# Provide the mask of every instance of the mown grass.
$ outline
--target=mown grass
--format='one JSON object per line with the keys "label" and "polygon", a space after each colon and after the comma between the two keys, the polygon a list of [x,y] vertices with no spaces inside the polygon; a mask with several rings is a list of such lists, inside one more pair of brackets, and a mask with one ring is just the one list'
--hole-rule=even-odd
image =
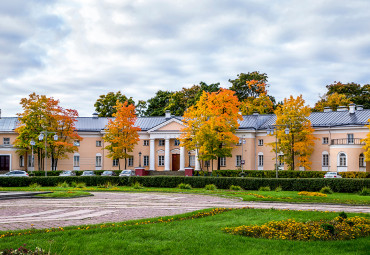
{"label": "mown grass", "polygon": [[51,187],[40,187],[34,188],[28,187],[0,188],[0,191],[42,191],[85,191],[89,192],[94,191],[106,191],[129,192],[155,192],[180,193],[201,194],[235,198],[240,198],[246,201],[277,201],[282,202],[305,203],[324,203],[345,204],[370,205],[370,196],[363,196],[353,193],[339,193],[327,194],[327,197],[314,197],[298,195],[299,191],[254,191],[256,190],[248,191],[243,190],[241,191],[227,190],[215,189],[217,190],[195,189],[163,188],[150,188],[144,187],[140,189],[135,189],[134,187],[126,186],[108,186],[106,187],[97,187],[75,188]]}
{"label": "mown grass", "polygon": [[[185,220],[175,220],[185,216],[165,217],[164,220],[173,218],[173,221],[163,223],[135,225],[146,220],[125,222],[126,226],[121,223],[102,228],[91,226],[88,230],[75,227],[68,227],[63,231],[14,236],[1,238],[0,250],[7,248],[16,248],[25,243],[29,248],[40,247],[50,252],[58,254],[285,254],[368,254],[370,237],[347,241],[293,241],[258,239],[247,237],[231,235],[223,232],[221,228],[256,224],[260,225],[272,220],[294,219],[298,221],[303,221],[325,219],[331,219],[338,215],[337,213],[297,211],[264,209],[238,209],[212,216]],[[368,214],[348,214],[348,216],[359,215],[363,217],[370,217]]]}
{"label": "mown grass", "polygon": [[85,196],[90,196],[91,194],[91,193],[83,191],[54,191],[53,193],[41,194],[36,195],[36,197],[54,198],[71,198]]}

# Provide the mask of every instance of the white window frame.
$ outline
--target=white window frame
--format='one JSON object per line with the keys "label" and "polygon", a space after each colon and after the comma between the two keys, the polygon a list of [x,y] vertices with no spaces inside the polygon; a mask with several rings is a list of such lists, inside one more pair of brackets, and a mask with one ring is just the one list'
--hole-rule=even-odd
{"label": "white window frame", "polygon": [[189,159],[190,161],[190,166],[193,167],[195,166],[195,155],[190,155]]}
{"label": "white window frame", "polygon": [[27,163],[27,167],[29,168],[34,167],[32,164],[32,154],[30,154],[29,156],[28,154]]}
{"label": "white window frame", "polygon": [[159,146],[165,146],[165,140],[163,139],[158,140],[159,142]]}
{"label": "white window frame", "polygon": [[353,133],[349,133],[348,132],[347,137],[348,144],[354,144],[354,134]]}
{"label": "white window frame", "polygon": [[180,144],[180,140],[176,139],[174,141],[174,146],[179,146]]}
{"label": "white window frame", "polygon": [[339,166],[342,167],[346,167],[347,165],[347,156],[344,152],[340,152],[338,155],[339,162]]}
{"label": "white window frame", "polygon": [[95,160],[96,158],[95,163],[95,167],[97,168],[98,167],[102,167],[102,156],[100,155],[96,155]]}
{"label": "white window frame", "polygon": [[131,167],[134,165],[134,157],[132,156],[131,155],[128,159],[128,166]]}
{"label": "white window frame", "polygon": [[21,155],[19,157],[19,167],[24,167],[24,157],[25,156]]}
{"label": "white window frame", "polygon": [[148,155],[144,155],[143,158],[143,164],[144,168],[145,166],[149,166],[149,156]]}
{"label": "white window frame", "polygon": [[329,165],[329,154],[324,152],[322,154],[322,167],[328,167]]}
{"label": "white window frame", "polygon": [[73,142],[73,145],[79,147],[80,145],[80,141],[76,140]]}
{"label": "white window frame", "polygon": [[365,158],[363,153],[362,152],[359,156],[359,167],[366,167]]}
{"label": "white window frame", "polygon": [[263,154],[259,154],[258,157],[258,165],[259,167],[263,167],[264,163],[264,155]]}
{"label": "white window frame", "polygon": [[102,147],[102,141],[100,140],[96,140],[96,147]]}
{"label": "white window frame", "polygon": [[322,140],[322,144],[329,144],[329,137],[323,137]]}
{"label": "white window frame", "polygon": [[220,165],[221,167],[225,167],[226,165],[226,157],[220,157]]}
{"label": "white window frame", "polygon": [[158,166],[164,166],[164,165],[165,161],[164,163],[165,159],[164,161],[164,155],[159,155],[158,158]]}
{"label": "white window frame", "polygon": [[3,145],[10,145],[10,137],[3,137]]}
{"label": "white window frame", "polygon": [[263,139],[258,139],[258,146],[263,146],[264,142]]}
{"label": "white window frame", "polygon": [[239,167],[241,166],[241,162],[242,158],[241,160],[241,155],[236,155],[236,166]]}
{"label": "white window frame", "polygon": [[80,155],[74,155],[73,158],[73,167],[80,167]]}
{"label": "white window frame", "polygon": [[119,159],[113,159],[112,164],[113,167],[118,167],[119,165]]}
{"label": "white window frame", "polygon": [[149,146],[149,140],[143,140],[143,146]]}

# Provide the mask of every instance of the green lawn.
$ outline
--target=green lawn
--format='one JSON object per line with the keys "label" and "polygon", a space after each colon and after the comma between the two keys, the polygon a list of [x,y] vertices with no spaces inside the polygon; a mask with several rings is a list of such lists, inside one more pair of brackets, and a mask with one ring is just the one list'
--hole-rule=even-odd
{"label": "green lawn", "polygon": [[45,187],[33,188],[29,187],[15,188],[8,188],[0,187],[0,191],[54,191],[104,191],[127,192],[165,192],[201,194],[212,195],[227,197],[235,197],[243,199],[245,201],[271,201],[288,202],[311,203],[324,203],[370,205],[370,196],[363,196],[353,193],[340,193],[328,194],[327,197],[315,197],[298,195],[299,192],[295,191],[282,191],[278,192],[274,191],[257,191],[253,190],[249,191],[215,190],[195,189],[186,190],[175,188],[152,188],[134,189],[133,187],[121,186],[108,186],[108,188],[100,187],[89,187],[77,189],[75,188],[49,187]]}
{"label": "green lawn", "polygon": [[[290,254],[368,254],[369,249],[370,237],[347,241],[295,241],[256,239],[247,237],[231,235],[223,232],[222,228],[242,225],[261,224],[272,220],[295,219],[299,221],[326,219],[333,219],[338,213],[311,212],[282,210],[243,209],[234,210],[207,217],[183,220],[176,220],[184,216],[167,217],[163,219],[175,219],[170,222],[163,223],[136,225],[134,224],[146,220],[125,222],[126,226],[122,224],[101,228],[101,225],[91,226],[86,231],[86,228],[70,227],[62,231],[24,235],[19,235],[15,231],[16,236],[0,238],[0,250],[7,248],[16,248],[23,244],[32,249],[37,246],[49,251],[49,246],[52,254],[178,254]],[[368,214],[348,214],[348,216],[360,215],[364,217],[370,217]]]}
{"label": "green lawn", "polygon": [[36,197],[54,198],[72,198],[84,196],[88,196],[92,195],[88,192],[82,191],[54,191],[53,193],[41,194],[36,195]]}

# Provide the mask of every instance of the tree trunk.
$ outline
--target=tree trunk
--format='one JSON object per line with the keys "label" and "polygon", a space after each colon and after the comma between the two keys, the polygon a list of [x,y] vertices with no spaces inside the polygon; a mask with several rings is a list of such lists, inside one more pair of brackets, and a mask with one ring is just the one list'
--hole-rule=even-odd
{"label": "tree trunk", "polygon": [[219,157],[217,157],[218,164],[217,165],[217,170],[220,170],[221,160],[221,158]]}
{"label": "tree trunk", "polygon": [[291,149],[292,159],[292,170],[295,170],[294,154],[294,133],[292,133],[292,145]]}
{"label": "tree trunk", "polygon": [[120,165],[120,160],[118,159],[119,170],[121,170]]}
{"label": "tree trunk", "polygon": [[125,150],[125,169],[127,169],[127,161],[126,152],[126,148]]}

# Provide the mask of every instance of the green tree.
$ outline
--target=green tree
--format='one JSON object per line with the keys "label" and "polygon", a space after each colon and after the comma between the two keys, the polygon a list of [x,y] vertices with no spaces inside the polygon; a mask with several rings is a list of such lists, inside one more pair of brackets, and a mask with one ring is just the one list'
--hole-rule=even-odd
{"label": "green tree", "polygon": [[[135,106],[131,104],[129,106],[128,102],[121,103],[117,100],[117,105],[113,107],[116,109],[116,113],[113,114],[114,120],[110,120],[106,128],[106,132],[102,139],[110,144],[105,147],[109,152],[107,156],[113,159],[125,159],[125,169],[127,169],[127,159],[131,156],[127,153],[133,151],[134,147],[139,141],[139,136],[138,131],[140,131],[140,127],[135,127],[135,123],[137,118],[135,112]],[[120,163],[119,168],[120,170]]]}
{"label": "green tree", "polygon": [[[249,97],[258,97],[261,92],[260,89],[262,89],[258,85],[261,83],[265,83],[265,85],[268,81],[268,75],[264,73],[260,74],[257,70],[253,72],[248,72],[247,74],[243,73],[237,75],[238,77],[239,78],[233,80],[229,79],[229,81],[232,85],[229,89],[233,91],[235,91],[235,93],[239,100],[241,102]],[[252,80],[257,81],[259,82],[253,85],[255,86],[250,86],[247,82]]]}
{"label": "green tree", "polygon": [[145,116],[145,112],[147,108],[147,102],[143,100],[139,100],[136,106],[136,112],[139,117]]}
{"label": "green tree", "polygon": [[[313,135],[314,130],[311,126],[311,122],[308,120],[311,110],[308,106],[304,106],[305,102],[301,96],[299,96],[295,99],[291,95],[289,99],[284,99],[284,104],[280,106],[275,110],[276,118],[276,134],[278,139],[277,152],[284,152],[282,157],[284,161],[288,166],[289,170],[295,170],[296,165],[295,163],[296,157],[298,160],[297,167],[301,166],[310,169],[311,163],[309,159],[313,151],[314,141],[316,139]],[[275,143],[270,143],[270,144],[275,152]],[[284,133],[286,128],[289,128],[289,134]]]}
{"label": "green tree", "polygon": [[326,86],[327,90],[328,90],[326,94],[324,96],[332,95],[332,94],[336,93],[345,95],[347,99],[356,104],[357,105],[363,105],[365,109],[370,109],[370,84],[366,84],[362,86],[359,84],[353,82],[349,83],[334,82],[334,83]]}
{"label": "green tree", "polygon": [[147,116],[164,116],[165,114],[166,108],[167,108],[171,97],[174,93],[175,92],[165,91],[161,90],[157,91],[155,96],[147,101],[148,106],[146,111],[145,114]]}
{"label": "green tree", "polygon": [[126,102],[127,100],[128,104],[135,104],[134,100],[130,97],[131,98],[128,98],[119,91],[115,93],[114,92],[110,92],[105,95],[100,95],[94,105],[95,109],[95,110],[98,114],[99,117],[112,117],[116,110],[114,106],[116,106],[116,102],[118,101],[122,103]]}
{"label": "green tree", "polygon": [[320,101],[317,102],[312,110],[315,112],[321,112],[323,111],[325,107],[329,107],[334,111],[336,111],[339,106],[347,106],[351,103],[353,103],[343,94],[339,94],[336,92],[335,92],[331,94],[325,94]]}

